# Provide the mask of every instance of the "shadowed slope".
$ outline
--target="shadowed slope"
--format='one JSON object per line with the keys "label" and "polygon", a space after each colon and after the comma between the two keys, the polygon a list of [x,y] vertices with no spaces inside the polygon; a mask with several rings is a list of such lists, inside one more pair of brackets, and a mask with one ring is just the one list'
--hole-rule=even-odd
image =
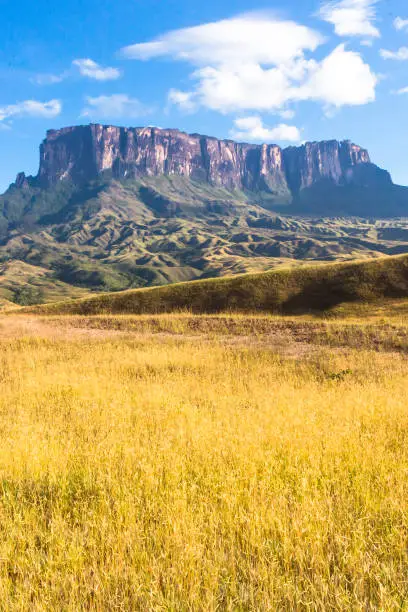
{"label": "shadowed slope", "polygon": [[187,309],[195,313],[209,313],[225,311],[252,312],[258,311],[290,313],[298,313],[310,311],[323,311],[344,302],[361,302],[389,297],[408,297],[408,255],[360,262],[305,267],[296,269],[284,269],[258,274],[251,274],[227,278],[183,283],[149,289],[133,290],[111,294],[104,294],[85,299],[75,300],[33,308],[32,312],[49,313],[93,314],[98,313],[159,313]]}

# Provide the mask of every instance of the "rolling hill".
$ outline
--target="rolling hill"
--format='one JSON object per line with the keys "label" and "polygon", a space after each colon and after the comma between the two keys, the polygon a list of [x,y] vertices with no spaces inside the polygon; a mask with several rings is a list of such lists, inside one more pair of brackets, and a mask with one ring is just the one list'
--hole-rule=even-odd
{"label": "rolling hill", "polygon": [[99,295],[86,298],[33,307],[28,312],[47,314],[152,314],[187,310],[194,313],[241,312],[296,313],[325,312],[342,303],[361,303],[388,298],[408,297],[408,255],[364,261],[306,266],[299,268],[284,268],[266,273],[242,275],[227,278],[181,283],[166,286]]}

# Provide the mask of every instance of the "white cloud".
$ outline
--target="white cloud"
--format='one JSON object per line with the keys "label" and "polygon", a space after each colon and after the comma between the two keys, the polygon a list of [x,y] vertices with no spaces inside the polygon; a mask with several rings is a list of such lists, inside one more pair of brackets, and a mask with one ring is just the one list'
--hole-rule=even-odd
{"label": "white cloud", "polygon": [[72,62],[73,65],[78,68],[81,75],[86,77],[100,81],[115,80],[121,77],[121,73],[118,69],[110,67],[103,67],[91,59],[87,58],[77,59]]}
{"label": "white cloud", "polygon": [[375,6],[379,0],[342,0],[338,1],[333,1],[325,2],[321,7],[319,14],[322,19],[334,25],[336,34],[343,37],[356,36],[371,37],[376,38],[380,37],[380,33],[378,29],[374,24],[376,19],[376,13]]}
{"label": "white cloud", "polygon": [[213,65],[239,65],[242,61],[246,63],[277,64],[302,56],[304,50],[314,51],[323,41],[323,37],[314,30],[291,21],[279,21],[265,13],[252,13],[216,22],[169,32],[148,43],[134,44],[122,49],[121,53],[125,58],[147,60],[152,58],[169,56],[175,59],[187,61],[198,66]]}
{"label": "white cloud", "polygon": [[400,17],[397,17],[394,21],[394,26],[397,31],[408,29],[408,19],[404,19]]}
{"label": "white cloud", "polygon": [[65,73],[59,75],[43,73],[40,73],[31,78],[30,81],[35,84],[40,85],[47,85],[56,84],[62,82],[65,78]]}
{"label": "white cloud", "polygon": [[408,60],[408,47],[402,47],[395,51],[391,51],[383,49],[380,50],[380,54],[383,59],[388,60],[404,61]]}
{"label": "white cloud", "polygon": [[295,111],[288,109],[287,109],[279,112],[279,115],[284,119],[285,119],[289,120],[294,118],[296,114]]}
{"label": "white cloud", "polygon": [[190,101],[198,106],[203,106],[223,113],[247,110],[254,110],[273,111],[281,108],[294,97],[291,81],[282,68],[275,67],[271,68],[264,68],[258,64],[243,64],[237,68],[221,67],[205,67],[193,73],[193,78],[198,82],[195,88],[190,94]]}
{"label": "white cloud", "polygon": [[150,112],[138,99],[132,98],[125,94],[116,94],[109,96],[103,95],[96,97],[86,97],[86,105],[81,114],[82,117],[117,118],[133,118],[146,115]]}
{"label": "white cloud", "polygon": [[[203,106],[223,113],[250,110],[269,112],[279,112],[286,104],[296,101],[313,100],[322,103],[325,107],[332,106],[337,108],[348,105],[361,105],[374,101],[377,77],[363,60],[359,53],[346,50],[344,45],[340,45],[320,63],[313,60],[296,64],[295,68],[282,66],[270,68],[264,68],[257,64],[242,65],[234,69],[226,67],[207,67],[192,73],[197,82],[196,88],[190,92],[176,92],[187,97],[189,106]],[[173,100],[177,100],[177,96],[173,95]]]}
{"label": "white cloud", "polygon": [[172,104],[179,106],[179,108],[187,112],[193,112],[196,110],[197,106],[194,100],[194,93],[190,92],[186,92],[174,89],[170,89],[168,96],[168,101]]}
{"label": "white cloud", "polygon": [[376,77],[359,53],[348,51],[342,44],[320,62],[309,57],[324,40],[320,34],[311,29],[291,21],[280,21],[268,14],[252,13],[227,20],[169,32],[150,42],[132,45],[122,49],[122,56],[144,60],[157,57],[167,57],[188,62],[195,68],[189,77],[194,84],[188,90],[170,89],[168,101],[186,112],[192,112],[201,106],[223,113],[252,111],[281,113],[287,111],[287,105],[294,101],[313,100],[321,102],[325,107],[362,104],[372,101],[375,97]]}
{"label": "white cloud", "polygon": [[375,88],[378,80],[369,67],[363,60],[359,53],[346,50],[343,44],[338,47],[311,71],[310,77],[301,90],[300,94],[303,99],[318,100],[330,106],[338,108],[345,105],[363,105],[375,100]]}
{"label": "white cloud", "polygon": [[275,141],[300,142],[301,138],[300,130],[297,127],[284,124],[280,124],[271,128],[265,127],[260,116],[251,116],[247,117],[239,118],[234,121],[234,127],[230,132],[230,136],[235,139],[240,140],[259,141],[266,142]]}
{"label": "white cloud", "polygon": [[53,118],[57,116],[61,113],[62,107],[61,102],[55,99],[44,103],[34,100],[27,100],[16,104],[0,107],[0,121],[13,117],[30,117]]}
{"label": "white cloud", "polygon": [[50,85],[59,83],[79,73],[81,76],[100,81],[116,80],[121,77],[121,71],[112,67],[103,67],[91,59],[87,58],[73,60],[71,68],[59,74],[45,73],[39,73],[30,79],[31,82],[38,85]]}
{"label": "white cloud", "polygon": [[398,95],[403,95],[408,94],[408,86],[403,88],[395,92]]}

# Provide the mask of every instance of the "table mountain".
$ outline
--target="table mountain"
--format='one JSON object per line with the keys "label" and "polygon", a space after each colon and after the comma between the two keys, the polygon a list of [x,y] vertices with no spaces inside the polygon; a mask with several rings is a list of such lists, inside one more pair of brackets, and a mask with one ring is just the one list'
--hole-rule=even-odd
{"label": "table mountain", "polygon": [[315,260],[342,259],[408,252],[408,229],[404,220],[408,210],[408,189],[394,185],[389,174],[372,163],[366,150],[348,141],[315,142],[283,149],[275,145],[253,145],[166,129],[86,125],[49,131],[41,146],[39,171],[36,177],[27,177],[22,171],[0,200],[0,297],[25,302],[44,300],[90,290],[112,290],[251,271],[259,271],[283,264]]}
{"label": "table mountain", "polygon": [[[127,128],[92,124],[85,126],[77,126],[49,131],[41,146],[38,179],[41,185],[47,187],[67,178],[77,181],[91,180],[107,170],[117,179],[136,179],[143,176],[178,175],[230,189],[239,189],[254,192],[264,191],[285,198],[292,198],[301,190],[312,186],[323,179],[329,179],[336,185],[347,185],[355,181],[355,168],[360,165],[371,166],[369,155],[367,151],[349,141],[339,142],[335,141],[308,143],[300,147],[290,147],[283,150],[275,144],[253,145],[194,134],[190,135],[176,130],[152,128]],[[391,184],[391,177],[385,172],[380,175],[384,184]]]}

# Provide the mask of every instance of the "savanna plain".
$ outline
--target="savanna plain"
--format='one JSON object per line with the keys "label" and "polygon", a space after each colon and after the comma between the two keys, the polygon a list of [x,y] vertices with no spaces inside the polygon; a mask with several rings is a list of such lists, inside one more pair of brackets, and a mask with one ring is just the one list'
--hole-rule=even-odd
{"label": "savanna plain", "polygon": [[333,309],[331,316],[205,315],[61,315],[3,314],[0,318],[0,610],[408,610],[408,299]]}

